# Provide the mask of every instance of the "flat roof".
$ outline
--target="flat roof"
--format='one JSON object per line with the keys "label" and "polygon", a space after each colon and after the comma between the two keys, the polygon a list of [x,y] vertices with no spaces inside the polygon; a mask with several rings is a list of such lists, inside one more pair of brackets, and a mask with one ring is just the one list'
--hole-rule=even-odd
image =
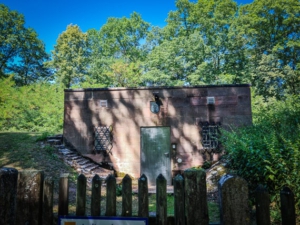
{"label": "flat roof", "polygon": [[156,89],[154,90],[165,89],[182,89],[201,88],[207,88],[226,87],[251,87],[251,85],[249,84],[224,84],[222,85],[208,85],[188,86],[158,86],[138,87],[129,87],[103,88],[94,88],[74,89],[66,89],[63,91],[68,92],[77,92],[96,91],[109,91],[128,90],[151,90]]}

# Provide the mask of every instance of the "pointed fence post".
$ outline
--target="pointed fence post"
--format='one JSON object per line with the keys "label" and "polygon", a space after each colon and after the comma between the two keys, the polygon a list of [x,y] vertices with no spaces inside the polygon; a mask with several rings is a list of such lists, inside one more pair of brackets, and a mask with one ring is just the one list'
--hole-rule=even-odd
{"label": "pointed fence post", "polygon": [[189,169],[184,171],[185,197],[186,223],[189,224],[196,224],[207,225],[209,224],[209,220],[207,200],[206,179],[206,173],[204,169]]}
{"label": "pointed fence post", "polygon": [[184,191],[184,181],[183,177],[179,174],[173,179],[174,189],[174,209],[175,225],[184,225],[185,223],[185,216]]}
{"label": "pointed fence post", "polygon": [[42,223],[43,196],[44,172],[42,171],[22,171],[19,172],[17,192],[17,201],[16,220],[16,224],[20,224],[41,225]]}
{"label": "pointed fence post", "polygon": [[68,177],[69,175],[68,173],[64,173],[60,175],[59,186],[59,195],[58,212],[58,216],[61,216],[68,215],[69,197],[69,181]]}
{"label": "pointed fence post", "polygon": [[221,212],[220,219],[221,225],[242,225],[240,224],[246,225],[250,224],[250,218],[248,204],[248,186],[247,182],[243,179],[239,177],[230,175],[224,175],[220,180],[218,186],[219,186],[220,208],[220,214]]}
{"label": "pointed fence post", "polygon": [[101,214],[101,188],[102,182],[100,177],[97,174],[93,177],[92,182],[92,187],[91,204],[91,216],[100,216]]}
{"label": "pointed fence post", "polygon": [[3,167],[1,168],[0,169],[0,224],[14,225],[15,223],[16,210],[17,188],[18,172],[16,169],[12,168],[7,168]]}
{"label": "pointed fence post", "polygon": [[294,197],[294,193],[288,187],[284,187],[281,191],[280,193],[281,209],[282,225],[296,225],[295,205]]}
{"label": "pointed fence post", "polygon": [[122,181],[122,216],[128,217],[132,216],[132,180],[128,174],[126,174]]}
{"label": "pointed fence post", "polygon": [[149,207],[148,190],[148,182],[147,177],[143,174],[138,180],[138,216],[141,217],[149,217]]}
{"label": "pointed fence post", "polygon": [[107,187],[106,208],[106,216],[116,216],[116,180],[114,176],[113,175],[109,175],[106,180]]}
{"label": "pointed fence post", "polygon": [[86,181],[87,183],[86,177],[82,174],[80,174],[77,179],[77,186],[76,203],[76,216],[85,216],[86,206]]}
{"label": "pointed fence post", "polygon": [[50,178],[46,178],[44,181],[43,201],[43,220],[42,224],[45,225],[52,225],[53,223],[53,199],[54,181]]}
{"label": "pointed fence post", "polygon": [[257,225],[269,225],[271,224],[270,219],[270,197],[268,191],[261,185],[259,185],[256,190],[255,193],[255,197],[256,201],[255,206],[256,204],[256,219]]}
{"label": "pointed fence post", "polygon": [[166,180],[162,174],[159,174],[159,175],[156,180],[156,224],[158,225],[162,225],[167,224],[167,203]]}

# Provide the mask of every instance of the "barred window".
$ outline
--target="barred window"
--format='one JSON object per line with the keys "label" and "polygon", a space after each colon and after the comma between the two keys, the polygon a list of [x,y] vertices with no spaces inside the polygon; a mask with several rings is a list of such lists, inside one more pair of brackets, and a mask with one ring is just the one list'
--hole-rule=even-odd
{"label": "barred window", "polygon": [[202,139],[201,142],[204,150],[208,152],[215,152],[219,150],[219,139],[220,133],[219,129],[221,124],[219,123],[200,122],[201,130],[201,135]]}
{"label": "barred window", "polygon": [[113,146],[112,141],[112,127],[102,126],[98,126],[100,127],[95,127],[95,135],[94,150],[99,153],[99,152],[104,151],[108,153],[111,153],[111,150]]}

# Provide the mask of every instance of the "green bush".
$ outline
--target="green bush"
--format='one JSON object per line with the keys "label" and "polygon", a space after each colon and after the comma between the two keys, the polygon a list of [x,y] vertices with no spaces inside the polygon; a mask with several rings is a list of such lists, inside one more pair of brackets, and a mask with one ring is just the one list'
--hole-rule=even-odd
{"label": "green bush", "polygon": [[55,84],[43,83],[37,83],[20,87],[16,87],[10,77],[5,79],[0,79],[0,130],[5,131],[18,131],[41,132],[47,132],[54,133],[62,131],[63,121],[63,88]]}
{"label": "green bush", "polygon": [[258,103],[253,110],[254,114],[254,122],[253,126],[240,128],[240,129],[229,131],[223,131],[223,138],[222,142],[224,146],[226,153],[225,157],[229,160],[229,168],[248,181],[250,189],[250,196],[253,197],[253,193],[258,184],[264,185],[268,190],[271,196],[272,206],[271,210],[272,218],[275,222],[279,220],[280,216],[279,205],[280,200],[279,197],[280,190],[285,186],[291,187],[295,195],[296,207],[299,214],[300,202],[300,178],[299,174],[300,168],[300,100],[298,96],[290,96],[284,101],[271,101],[267,103],[254,99],[254,104]]}

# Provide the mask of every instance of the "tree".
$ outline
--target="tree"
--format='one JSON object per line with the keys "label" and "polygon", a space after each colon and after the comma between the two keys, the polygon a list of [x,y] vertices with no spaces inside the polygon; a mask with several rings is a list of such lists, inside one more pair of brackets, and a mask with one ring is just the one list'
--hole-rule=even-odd
{"label": "tree", "polygon": [[[251,69],[251,82],[256,87],[257,93],[269,97],[275,96],[281,99],[285,93],[295,94],[299,94],[300,90],[299,88],[300,80],[296,77],[299,73],[300,51],[300,5],[298,0],[257,0],[252,3],[241,7],[239,11],[239,15],[233,27],[236,31],[236,34],[242,39],[247,49],[247,58],[251,59],[250,63]],[[273,80],[276,76],[276,85],[271,87],[275,89],[270,93],[267,88],[261,86],[261,80]],[[262,73],[266,65],[268,60],[268,70],[274,72],[270,73]],[[268,88],[271,83],[266,83]]]}
{"label": "tree", "polygon": [[130,16],[130,18],[122,17],[124,18],[109,18],[106,24],[102,26],[99,31],[92,29],[88,30],[88,38],[91,51],[91,58],[89,70],[90,76],[89,81],[92,85],[96,83],[101,86],[105,87],[110,86],[118,87],[122,86],[129,87],[141,85],[140,75],[141,73],[141,62],[144,61],[147,54],[147,49],[143,43],[147,36],[150,25],[147,22],[143,21],[139,14],[134,12]]}
{"label": "tree", "polygon": [[78,25],[74,25],[70,24],[64,32],[60,34],[57,40],[57,43],[54,47],[54,51],[52,51],[52,60],[46,65],[55,71],[55,75],[58,81],[65,85],[68,88],[85,80],[88,73],[88,64],[89,60],[90,50],[88,46],[88,41],[87,34],[81,31]]}
{"label": "tree", "polygon": [[13,72],[16,83],[20,85],[26,85],[49,76],[50,74],[43,64],[48,59],[48,55],[45,51],[45,47],[42,41],[38,39],[37,33],[31,28],[24,28],[25,21],[23,15],[18,13],[17,11],[10,11],[9,8],[2,4],[0,4],[0,19],[1,17],[0,26],[0,77],[6,77]]}

